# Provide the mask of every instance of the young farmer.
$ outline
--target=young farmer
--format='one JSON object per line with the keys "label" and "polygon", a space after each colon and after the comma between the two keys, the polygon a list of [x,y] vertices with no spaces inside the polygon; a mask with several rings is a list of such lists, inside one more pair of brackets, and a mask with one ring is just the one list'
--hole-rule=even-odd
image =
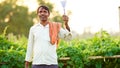
{"label": "young farmer", "polygon": [[58,68],[57,54],[56,51],[58,40],[60,38],[64,39],[65,40],[71,40],[72,38],[72,32],[71,34],[70,29],[68,23],[68,16],[64,15],[63,15],[62,19],[63,18],[65,28],[63,29],[60,24],[61,23],[54,23],[49,21],[48,19],[50,15],[50,11],[49,11],[48,7],[44,6],[40,6],[39,8],[38,6],[37,13],[38,17],[39,15],[40,22],[37,24],[31,27],[29,32],[29,36],[27,49],[25,61],[25,68],[28,68],[29,64],[29,62],[32,62],[32,68]]}

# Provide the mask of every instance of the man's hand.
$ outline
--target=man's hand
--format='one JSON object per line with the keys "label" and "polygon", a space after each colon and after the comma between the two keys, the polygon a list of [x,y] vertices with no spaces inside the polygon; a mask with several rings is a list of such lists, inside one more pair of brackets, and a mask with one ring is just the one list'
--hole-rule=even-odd
{"label": "man's hand", "polygon": [[62,18],[64,22],[65,28],[69,31],[70,31],[69,24],[68,26],[69,17],[67,15],[63,15]]}
{"label": "man's hand", "polygon": [[29,68],[29,62],[27,61],[25,61],[25,68]]}
{"label": "man's hand", "polygon": [[62,18],[64,22],[64,24],[68,24],[69,18],[67,15],[63,15]]}

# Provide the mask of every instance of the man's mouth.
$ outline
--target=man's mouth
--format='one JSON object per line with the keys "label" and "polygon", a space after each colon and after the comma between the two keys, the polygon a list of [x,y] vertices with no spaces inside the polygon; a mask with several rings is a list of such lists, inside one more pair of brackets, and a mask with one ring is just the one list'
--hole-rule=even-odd
{"label": "man's mouth", "polygon": [[42,18],[46,17],[43,15],[39,17],[44,17]]}

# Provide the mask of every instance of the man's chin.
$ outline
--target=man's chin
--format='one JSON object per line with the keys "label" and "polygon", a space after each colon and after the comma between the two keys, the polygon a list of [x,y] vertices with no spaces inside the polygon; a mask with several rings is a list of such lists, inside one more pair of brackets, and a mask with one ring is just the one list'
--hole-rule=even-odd
{"label": "man's chin", "polygon": [[44,22],[48,20],[40,20]]}

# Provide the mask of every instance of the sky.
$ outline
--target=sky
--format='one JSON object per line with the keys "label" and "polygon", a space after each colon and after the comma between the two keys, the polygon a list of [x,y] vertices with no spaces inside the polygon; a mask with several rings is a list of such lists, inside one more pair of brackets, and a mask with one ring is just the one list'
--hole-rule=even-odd
{"label": "sky", "polygon": [[[90,31],[94,33],[102,29],[107,31],[110,32],[118,32],[119,30],[119,11],[118,7],[120,6],[120,0],[66,0],[66,8],[65,6],[66,11],[66,15],[67,15],[67,11],[71,11],[71,15],[69,15],[70,21],[69,19],[69,24],[71,28],[71,30],[73,30],[77,32],[78,33],[82,34],[86,28],[86,31]],[[63,9],[60,1],[62,0],[50,0],[51,3],[54,3],[55,9],[55,10],[60,12],[62,17],[63,13]],[[36,10],[36,8],[35,7],[39,5],[37,5],[35,0],[31,0],[24,2],[30,5],[29,6],[32,8],[29,10]]]}

